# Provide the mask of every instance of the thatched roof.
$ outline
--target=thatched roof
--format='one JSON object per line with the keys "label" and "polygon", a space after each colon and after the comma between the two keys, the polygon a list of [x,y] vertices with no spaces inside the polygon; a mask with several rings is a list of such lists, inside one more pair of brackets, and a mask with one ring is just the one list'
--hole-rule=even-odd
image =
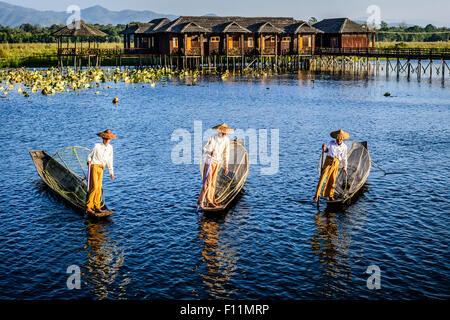
{"label": "thatched roof", "polygon": [[296,23],[288,26],[288,27],[284,28],[287,33],[291,33],[295,34],[300,33],[324,33],[323,31],[312,26],[306,22],[304,21],[300,21]]}
{"label": "thatched roof", "polygon": [[284,30],[278,27],[277,27],[270,22],[266,21],[268,22],[264,22],[257,24],[258,26],[256,32],[261,33],[283,33],[284,31]]}
{"label": "thatched roof", "polygon": [[322,33],[322,32],[303,21],[288,17],[229,17],[207,16],[182,16],[172,21],[165,19],[157,19],[153,20],[148,23],[127,25],[127,28],[120,34],[139,34],[162,33],[184,33],[188,32],[219,33],[303,33],[307,34],[314,33]]}
{"label": "thatched roof", "polygon": [[365,33],[369,32],[365,25],[359,24],[347,18],[335,18],[333,19],[325,19],[321,21],[314,24],[313,27],[317,28],[321,30],[326,33]]}
{"label": "thatched roof", "polygon": [[134,34],[151,33],[161,27],[170,22],[170,20],[166,18],[157,18],[159,19],[154,19],[147,23],[139,23],[131,24],[127,25],[126,29],[120,32],[119,34]]}
{"label": "thatched roof", "polygon": [[228,22],[220,25],[216,32],[227,33],[250,33],[251,31],[244,27],[238,24],[237,22],[233,21],[232,22]]}
{"label": "thatched roof", "polygon": [[51,36],[58,37],[106,37],[107,34],[93,27],[86,24],[83,20],[78,20],[80,21],[75,21],[68,25],[51,34]]}

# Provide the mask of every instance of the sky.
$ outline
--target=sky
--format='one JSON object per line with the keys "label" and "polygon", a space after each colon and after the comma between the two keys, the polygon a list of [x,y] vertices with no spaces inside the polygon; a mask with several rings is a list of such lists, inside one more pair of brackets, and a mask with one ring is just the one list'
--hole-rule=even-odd
{"label": "sky", "polygon": [[125,9],[142,10],[151,10],[159,13],[179,15],[203,15],[211,12],[218,15],[265,16],[286,16],[304,19],[314,16],[319,19],[334,17],[348,17],[354,19],[368,18],[367,8],[371,5],[377,5],[380,9],[381,20],[389,20],[397,22],[406,22],[419,20],[438,21],[450,26],[450,0],[319,0],[219,0],[111,0],[0,0],[9,3],[41,10],[65,11],[68,6],[73,4],[84,8],[96,5],[100,5],[111,10],[117,11]]}

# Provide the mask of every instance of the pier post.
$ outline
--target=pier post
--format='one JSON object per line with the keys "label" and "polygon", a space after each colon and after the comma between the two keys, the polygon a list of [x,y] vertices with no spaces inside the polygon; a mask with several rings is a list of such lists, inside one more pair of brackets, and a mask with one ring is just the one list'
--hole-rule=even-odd
{"label": "pier post", "polygon": [[430,61],[429,65],[430,69],[430,79],[429,79],[431,83],[432,78],[433,66],[433,62],[431,58]]}
{"label": "pier post", "polygon": [[420,81],[422,70],[422,64],[420,58],[418,61],[418,65],[417,69],[418,69],[417,75],[417,79]]}
{"label": "pier post", "polygon": [[407,79],[410,80],[410,72],[411,66],[410,59],[408,59],[407,62]]}
{"label": "pier post", "polygon": [[386,77],[389,77],[389,74],[390,62],[388,57],[386,60]]}
{"label": "pier post", "polygon": [[376,59],[376,73],[377,77],[379,74],[379,70],[380,64],[378,56]]}

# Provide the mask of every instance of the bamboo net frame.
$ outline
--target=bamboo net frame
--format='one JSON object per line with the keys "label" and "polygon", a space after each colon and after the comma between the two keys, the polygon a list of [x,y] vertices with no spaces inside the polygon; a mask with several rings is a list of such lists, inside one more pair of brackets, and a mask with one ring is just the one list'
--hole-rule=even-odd
{"label": "bamboo net frame", "polygon": [[[218,173],[216,182],[215,197],[217,202],[221,202],[224,206],[233,198],[232,196],[242,188],[246,180],[249,170],[249,159],[247,151],[244,145],[244,140],[235,140],[230,143],[230,154],[228,168],[228,174],[224,175],[224,167],[223,160],[218,166]],[[202,182],[203,180],[203,168],[206,161],[206,157],[202,157],[200,164],[200,171],[202,175]]]}

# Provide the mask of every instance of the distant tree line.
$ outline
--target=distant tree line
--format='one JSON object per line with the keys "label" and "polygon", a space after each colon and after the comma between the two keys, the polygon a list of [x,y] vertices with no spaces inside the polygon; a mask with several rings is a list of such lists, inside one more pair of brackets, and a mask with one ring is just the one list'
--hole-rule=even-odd
{"label": "distant tree line", "polygon": [[444,41],[448,41],[450,37],[450,28],[442,27],[438,28],[431,24],[424,27],[416,26],[418,25],[408,27],[404,22],[397,26],[388,26],[387,22],[382,22],[377,34],[377,41],[385,41],[408,42],[427,42]]}
{"label": "distant tree line", "polygon": [[[389,41],[408,42],[415,41],[420,42],[443,41],[448,41],[450,36],[450,28],[442,27],[438,28],[430,24],[424,27],[416,26],[409,27],[403,23],[398,26],[388,26],[387,22],[382,22],[377,34],[377,41]],[[49,27],[42,27],[29,24],[23,24],[17,27],[5,27],[0,25],[0,43],[55,43],[57,39],[49,35],[63,27],[63,25],[53,25]],[[126,25],[120,24],[115,26],[111,24],[105,25],[93,24],[94,27],[106,33],[107,37],[98,39],[99,42],[121,42],[124,38],[118,33],[125,29]],[[312,23],[318,22],[313,16],[308,22]]]}
{"label": "distant tree line", "polygon": [[[64,27],[64,25],[57,25],[55,24],[49,27],[42,27],[29,24],[23,24],[17,27],[5,27],[0,25],[0,43],[53,43],[58,42],[56,38],[51,36],[52,33]],[[91,25],[107,34],[107,37],[98,39],[99,42],[122,42],[124,37],[118,34],[125,29],[126,25],[120,24],[114,26],[110,24],[106,25],[92,24]]]}

